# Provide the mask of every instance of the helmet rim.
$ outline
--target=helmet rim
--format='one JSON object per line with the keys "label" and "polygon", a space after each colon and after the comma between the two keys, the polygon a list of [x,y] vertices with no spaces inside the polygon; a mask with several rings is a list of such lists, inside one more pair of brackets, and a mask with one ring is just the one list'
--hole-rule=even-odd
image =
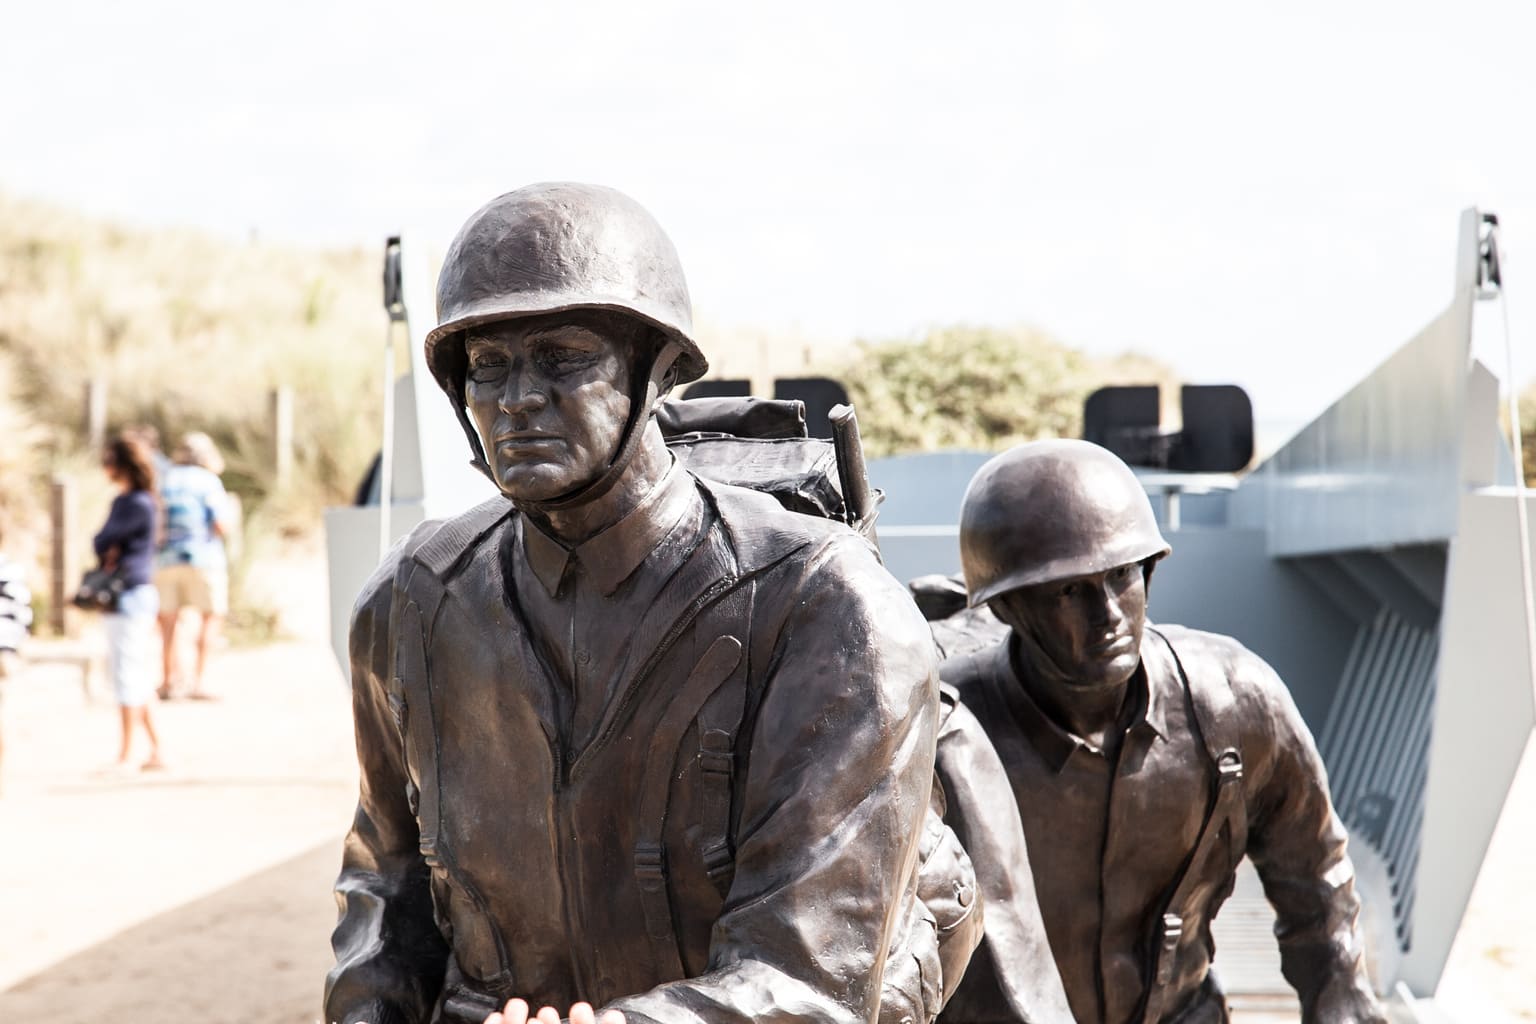
{"label": "helmet rim", "polygon": [[992,458],[975,474],[963,500],[960,519],[960,553],[969,606],[974,608],[1012,590],[1096,573],[1164,557],[1172,551],[1158,526],[1150,500],[1133,471],[1118,456],[1094,443],[1073,439],[1026,442]]}

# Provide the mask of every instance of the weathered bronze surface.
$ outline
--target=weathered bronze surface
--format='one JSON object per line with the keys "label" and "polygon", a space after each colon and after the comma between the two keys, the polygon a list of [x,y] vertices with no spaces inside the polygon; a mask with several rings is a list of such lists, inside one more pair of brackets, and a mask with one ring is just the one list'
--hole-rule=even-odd
{"label": "weathered bronze surface", "polygon": [[341,909],[324,1017],[339,1024],[481,1020],[515,996],[563,1012],[582,999],[632,1021],[929,1021],[976,943],[979,920],[968,861],[930,810],[939,708],[936,658],[920,615],[861,538],[839,523],[786,511],[770,496],[693,477],[669,453],[655,419],[659,398],[706,367],[690,336],[687,291],[672,245],[640,207],[612,190],[556,183],[503,195],[471,218],[449,252],[427,355],[499,497],[454,520],[424,524],[372,576],[356,606],[350,641],[361,794],[336,888]]}
{"label": "weathered bronze surface", "polygon": [[[1040,950],[1029,919],[1016,937],[993,928],[994,908],[1031,890],[1077,1022],[1225,1021],[1228,1009],[1209,969],[1211,920],[1232,889],[1235,868],[1245,854],[1254,862],[1275,909],[1284,973],[1300,995],[1304,1021],[1314,1024],[1385,1021],[1362,971],[1353,872],[1316,748],[1284,685],[1266,663],[1228,637],[1146,622],[1147,587],[1157,560],[1169,553],[1143,490],[1125,464],[1087,441],[1049,441],[1019,446],[979,470],[963,505],[961,542],[970,604],[987,604],[1007,629],[1003,640],[944,662],[942,676],[980,721],[1006,773],[1018,819],[975,813],[986,797],[963,798],[976,773],[972,758],[939,744],[939,774],[950,794],[951,821],[972,856],[987,905],[988,935],[942,1019],[957,1022],[1034,1020],[1011,991],[1020,973],[1033,977]],[[999,851],[989,839],[1027,844],[1028,853]]]}

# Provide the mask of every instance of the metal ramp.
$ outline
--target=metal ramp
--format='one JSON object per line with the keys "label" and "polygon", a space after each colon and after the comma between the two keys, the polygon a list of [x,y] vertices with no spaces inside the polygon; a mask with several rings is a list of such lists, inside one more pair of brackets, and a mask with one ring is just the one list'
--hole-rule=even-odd
{"label": "metal ramp", "polygon": [[1216,949],[1214,968],[1227,995],[1235,1024],[1298,1024],[1300,1016],[1298,999],[1281,974],[1279,954],[1273,932],[1275,916],[1263,893],[1259,879],[1252,865],[1246,859],[1239,869],[1233,894],[1223,906],[1212,926]]}

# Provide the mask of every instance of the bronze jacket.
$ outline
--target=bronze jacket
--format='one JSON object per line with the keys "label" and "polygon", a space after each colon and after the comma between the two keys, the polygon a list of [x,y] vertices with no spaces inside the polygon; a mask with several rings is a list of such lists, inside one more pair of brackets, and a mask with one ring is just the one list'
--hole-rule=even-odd
{"label": "bronze jacket", "polygon": [[[1011,782],[1017,816],[1000,811],[980,842],[973,824],[953,817],[968,802],[951,797],[951,823],[970,853],[988,910],[988,934],[941,1020],[961,1024],[1032,1020],[1011,994],[1015,975],[1031,971],[1037,947],[993,930],[996,905],[1032,884],[1075,1018],[1082,1024],[1226,1021],[1226,1004],[1209,970],[1213,947],[1209,923],[1231,891],[1236,867],[1245,853],[1254,862],[1275,911],[1283,972],[1299,995],[1306,1024],[1377,1024],[1385,1019],[1362,973],[1353,872],[1316,748],[1285,687],[1267,664],[1230,638],[1176,627],[1148,627],[1142,644],[1139,703],[1116,758],[1110,760],[1052,723],[1028,697],[1013,669],[1008,641],[944,662],[943,675],[984,726]],[[1240,754],[1241,773],[1229,772],[1230,797],[1217,804],[1221,777],[1201,730],[1208,724]],[[963,756],[940,741],[937,772],[951,791],[976,774]],[[1201,831],[1215,805],[1233,809],[1203,844]],[[1028,845],[1027,860],[1005,844],[1004,818]],[[1186,678],[1207,689],[1198,713]]]}
{"label": "bronze jacket", "polygon": [[508,585],[503,559],[520,557],[522,518],[500,498],[447,523],[423,525],[367,584],[354,613],[350,644],[361,795],[336,888],[341,917],[332,941],[338,958],[326,987],[326,1021],[388,1024],[474,1020],[512,995],[564,1008],[577,998],[624,1011],[631,1022],[874,1021],[881,1004],[919,1022],[937,1013],[941,979],[932,918],[914,895],[919,844],[931,796],[938,699],[936,659],[924,624],[907,596],[855,534],[838,524],[786,512],[765,495],[697,480],[708,523],[640,622],[614,622],[633,644],[595,739],[580,752],[564,749],[553,680]]}

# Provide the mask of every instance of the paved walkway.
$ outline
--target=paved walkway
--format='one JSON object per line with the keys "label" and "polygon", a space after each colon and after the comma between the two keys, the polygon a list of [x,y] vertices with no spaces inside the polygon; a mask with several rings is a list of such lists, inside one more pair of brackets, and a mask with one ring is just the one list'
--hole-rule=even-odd
{"label": "paved walkway", "polygon": [[66,1022],[308,1024],[317,1017],[334,908],[329,891],[357,791],[349,708],[328,648],[313,640],[219,654],[209,678],[221,701],[159,703],[153,708],[169,770],[105,778],[95,772],[116,755],[117,711],[106,692],[84,701],[77,669],[61,664],[37,664],[7,687],[3,709],[6,746],[0,816],[0,1022]]}

